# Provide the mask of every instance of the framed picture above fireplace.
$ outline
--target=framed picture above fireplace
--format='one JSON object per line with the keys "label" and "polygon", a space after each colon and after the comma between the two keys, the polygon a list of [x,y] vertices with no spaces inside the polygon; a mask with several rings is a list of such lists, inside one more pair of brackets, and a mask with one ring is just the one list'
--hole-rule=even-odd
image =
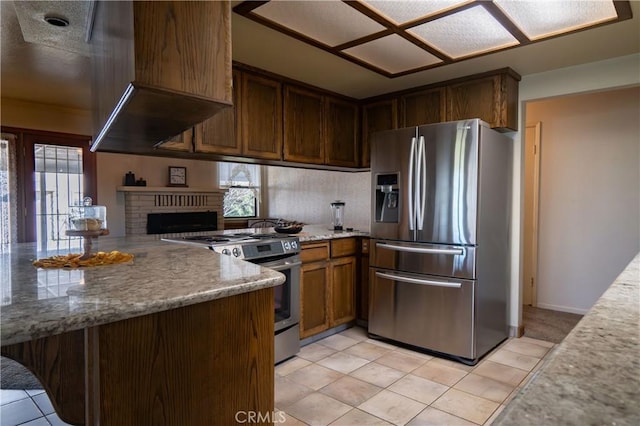
{"label": "framed picture above fireplace", "polygon": [[187,172],[186,167],[174,166],[168,166],[168,186],[181,187],[187,187]]}

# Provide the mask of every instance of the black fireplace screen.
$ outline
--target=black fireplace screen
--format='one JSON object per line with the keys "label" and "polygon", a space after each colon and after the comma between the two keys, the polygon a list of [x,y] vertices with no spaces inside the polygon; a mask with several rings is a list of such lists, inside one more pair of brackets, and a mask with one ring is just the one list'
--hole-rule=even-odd
{"label": "black fireplace screen", "polygon": [[168,213],[149,213],[147,216],[147,234],[157,234],[187,232],[210,231],[217,231],[217,212],[190,212]]}

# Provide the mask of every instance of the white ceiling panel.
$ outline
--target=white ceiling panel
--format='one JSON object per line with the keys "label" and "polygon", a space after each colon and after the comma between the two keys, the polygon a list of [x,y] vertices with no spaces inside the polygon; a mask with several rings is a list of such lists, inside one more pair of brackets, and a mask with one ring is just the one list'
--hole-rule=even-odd
{"label": "white ceiling panel", "polygon": [[501,49],[519,44],[517,40],[490,14],[480,5],[412,28],[406,31],[453,58],[459,58],[475,54]]}
{"label": "white ceiling panel", "polygon": [[343,52],[373,65],[390,73],[398,73],[439,63],[441,60],[396,34],[377,39],[370,42],[346,49]]}
{"label": "white ceiling panel", "polygon": [[253,10],[253,13],[270,20],[329,46],[334,46],[384,30],[384,27],[342,2],[334,1],[271,1]]}
{"label": "white ceiling panel", "polygon": [[436,0],[426,1],[422,0],[404,1],[387,1],[374,0],[370,1],[362,1],[372,9],[376,11],[392,22],[398,25],[409,22],[441,12],[463,4],[471,2],[471,0]]}
{"label": "white ceiling panel", "polygon": [[495,2],[526,35],[533,40],[547,37],[552,35],[578,29],[590,25],[611,20],[617,18],[617,13],[612,1],[597,0],[593,1],[571,1],[547,0],[543,1],[519,0],[496,0]]}

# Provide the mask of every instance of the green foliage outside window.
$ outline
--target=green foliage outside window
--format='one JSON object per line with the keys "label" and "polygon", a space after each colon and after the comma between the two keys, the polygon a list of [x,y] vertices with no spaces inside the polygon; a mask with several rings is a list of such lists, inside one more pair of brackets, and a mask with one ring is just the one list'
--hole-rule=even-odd
{"label": "green foliage outside window", "polygon": [[230,188],[224,197],[224,217],[228,218],[233,217],[257,217],[256,206],[256,196],[254,188]]}
{"label": "green foliage outside window", "polygon": [[260,166],[253,164],[232,163],[222,162],[218,164],[218,169],[219,187],[227,189],[224,197],[223,206],[223,213],[225,218],[237,218],[258,217],[258,204],[260,185]]}

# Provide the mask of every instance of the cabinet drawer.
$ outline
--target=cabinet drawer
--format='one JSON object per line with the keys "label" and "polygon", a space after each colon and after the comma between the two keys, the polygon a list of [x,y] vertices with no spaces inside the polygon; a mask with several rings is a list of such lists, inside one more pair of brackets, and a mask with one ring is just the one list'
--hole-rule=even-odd
{"label": "cabinet drawer", "polygon": [[320,242],[318,243],[308,243],[302,245],[302,249],[300,255],[302,263],[307,263],[316,261],[320,261],[329,259],[329,242]]}
{"label": "cabinet drawer", "polygon": [[338,257],[352,255],[356,254],[357,250],[356,238],[342,238],[340,239],[335,239],[331,240],[331,257]]}

